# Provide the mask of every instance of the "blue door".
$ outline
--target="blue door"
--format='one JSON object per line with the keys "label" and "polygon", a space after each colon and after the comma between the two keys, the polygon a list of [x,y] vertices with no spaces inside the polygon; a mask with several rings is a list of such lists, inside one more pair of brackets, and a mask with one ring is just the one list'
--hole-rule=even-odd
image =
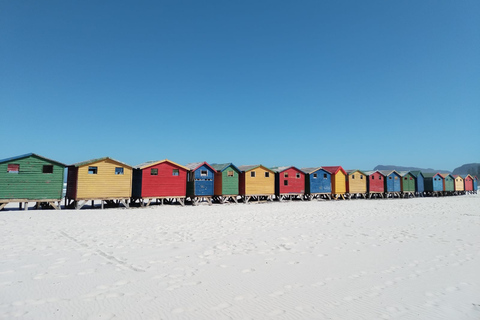
{"label": "blue door", "polygon": [[423,193],[424,191],[424,181],[423,176],[419,174],[417,177],[416,184],[417,189],[416,191],[420,193]]}
{"label": "blue door", "polygon": [[208,166],[204,165],[200,167],[195,171],[195,190],[194,192],[195,196],[212,196],[214,193],[214,173]]}
{"label": "blue door", "polygon": [[437,175],[433,177],[433,191],[443,191],[443,179],[438,175]]}

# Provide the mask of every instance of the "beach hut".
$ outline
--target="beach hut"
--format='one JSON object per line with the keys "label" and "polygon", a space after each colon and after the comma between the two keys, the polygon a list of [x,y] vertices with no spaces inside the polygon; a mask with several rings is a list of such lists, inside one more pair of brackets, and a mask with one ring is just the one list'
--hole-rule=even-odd
{"label": "beach hut", "polygon": [[337,199],[340,197],[345,200],[344,196],[347,191],[346,190],[346,178],[347,174],[345,170],[340,166],[325,166],[321,168],[323,168],[331,173],[332,187],[332,196]]}
{"label": "beach hut", "polygon": [[368,197],[371,198],[384,197],[385,187],[385,181],[384,183],[385,178],[383,174],[381,172],[377,171],[366,171],[365,173],[367,176],[367,183]]}
{"label": "beach hut", "polygon": [[442,173],[440,174],[443,178],[443,190],[445,195],[451,195],[454,193],[455,189],[455,185],[454,177],[450,174],[446,173]]}
{"label": "beach hut", "polygon": [[464,182],[464,189],[466,193],[472,193],[474,189],[473,186],[473,178],[470,174],[466,174],[468,175],[463,176]]}
{"label": "beach hut", "polygon": [[214,184],[214,200],[215,200],[221,203],[224,203],[228,201],[233,201],[237,204],[237,197],[239,194],[239,183],[240,171],[234,164],[230,163],[226,163],[222,164],[212,164],[211,166],[216,170]]}
{"label": "beach hut", "polygon": [[403,197],[411,197],[415,196],[416,188],[415,177],[412,173],[404,171],[400,172],[399,173],[401,177],[401,189]]}
{"label": "beach hut", "polygon": [[139,201],[142,206],[149,206],[152,200],[156,200],[157,204],[160,200],[160,204],[178,202],[181,206],[185,205],[187,177],[187,168],[167,159],[159,161],[150,161],[137,165],[133,170],[132,197],[133,202]]}
{"label": "beach hut", "polygon": [[453,176],[454,180],[454,190],[455,194],[464,194],[465,192],[464,178],[461,176],[459,175],[455,175]]}
{"label": "beach hut", "polygon": [[420,171],[410,171],[410,173],[414,176],[415,180],[415,187],[416,195],[419,196],[423,196],[425,191],[424,184],[424,176],[422,172]]}
{"label": "beach hut", "polygon": [[479,177],[475,176],[473,178],[473,193],[477,194],[478,186],[478,178]]}
{"label": "beach hut", "polygon": [[206,162],[198,162],[196,163],[190,163],[184,166],[189,170],[187,180],[187,197],[189,198],[193,205],[197,205],[200,201],[204,200],[211,204],[212,197],[214,196],[214,181],[216,170]]}
{"label": "beach hut", "polygon": [[275,167],[271,168],[275,173],[275,197],[280,201],[285,200],[302,199],[303,201],[305,193],[305,173],[299,169],[293,166],[285,166],[283,167]]}
{"label": "beach hut", "polygon": [[1,160],[0,161],[0,211],[10,202],[19,203],[20,209],[24,203],[24,209],[28,211],[28,202],[35,202],[37,208],[40,206],[44,207],[51,206],[56,209],[60,209],[60,205],[62,197],[65,164],[44,157],[33,153],[29,153]]}
{"label": "beach hut", "polygon": [[401,195],[401,178],[400,174],[396,171],[380,170],[380,171],[384,176],[385,192],[387,197],[400,197]]}
{"label": "beach hut", "polygon": [[359,170],[347,170],[347,179],[346,184],[348,197],[350,198],[354,197],[355,198],[361,197],[366,198],[367,196],[367,174]]}
{"label": "beach hut", "polygon": [[238,167],[241,172],[240,177],[240,183],[239,188],[240,194],[245,203],[247,203],[251,200],[259,201],[262,200],[268,200],[272,201],[275,193],[275,172],[272,170],[262,165],[243,165]]}
{"label": "beach hut", "polygon": [[93,207],[95,201],[99,200],[103,210],[104,204],[111,205],[117,205],[122,204],[128,208],[130,199],[132,195],[132,167],[124,163],[108,157],[94,159],[81,162],[74,164],[68,166],[67,185],[66,202],[69,207],[80,209],[90,200]]}
{"label": "beach hut", "polygon": [[326,198],[331,199],[332,186],[331,185],[331,173],[324,169],[320,167],[314,167],[310,168],[304,168],[300,169],[305,173],[305,193],[308,200],[325,197]]}
{"label": "beach hut", "polygon": [[442,194],[443,190],[443,177],[438,173],[423,173],[424,179],[424,188],[425,192],[429,195],[437,196]]}

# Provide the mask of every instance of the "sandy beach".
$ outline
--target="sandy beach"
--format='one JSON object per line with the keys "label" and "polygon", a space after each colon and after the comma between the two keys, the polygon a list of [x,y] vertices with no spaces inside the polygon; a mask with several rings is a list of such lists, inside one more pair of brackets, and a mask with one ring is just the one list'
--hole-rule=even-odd
{"label": "sandy beach", "polygon": [[23,211],[12,208],[0,212],[0,231],[2,242],[0,260],[0,319],[47,319],[442,319],[480,319],[480,194],[451,197],[378,200],[325,201],[200,206],[196,207],[154,206],[147,208],[91,210],[35,210]]}

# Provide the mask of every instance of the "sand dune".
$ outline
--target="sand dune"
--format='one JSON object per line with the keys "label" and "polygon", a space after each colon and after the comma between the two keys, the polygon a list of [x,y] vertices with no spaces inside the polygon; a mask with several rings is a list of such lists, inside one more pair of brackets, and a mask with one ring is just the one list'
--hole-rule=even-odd
{"label": "sand dune", "polygon": [[221,205],[191,207],[167,206],[139,209],[6,211],[0,212],[0,232],[2,239],[0,262],[0,318],[51,319],[480,319],[480,195],[454,197],[388,200],[370,200]]}

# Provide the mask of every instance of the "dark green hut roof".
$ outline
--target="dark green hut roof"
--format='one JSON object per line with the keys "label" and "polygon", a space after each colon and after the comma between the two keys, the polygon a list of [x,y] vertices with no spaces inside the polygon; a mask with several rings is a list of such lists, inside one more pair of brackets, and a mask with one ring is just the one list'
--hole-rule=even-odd
{"label": "dark green hut roof", "polygon": [[55,163],[56,164],[60,166],[66,167],[67,165],[57,161],[44,157],[34,153],[28,153],[26,154],[25,154],[13,157],[0,160],[0,163],[10,162],[16,160],[25,158],[33,156],[40,158],[49,162]]}

